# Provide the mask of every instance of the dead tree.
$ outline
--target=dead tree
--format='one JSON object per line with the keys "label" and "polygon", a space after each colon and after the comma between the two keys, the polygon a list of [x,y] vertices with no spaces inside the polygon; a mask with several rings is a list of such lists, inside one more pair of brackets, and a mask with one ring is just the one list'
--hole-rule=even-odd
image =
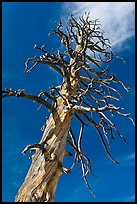
{"label": "dead tree", "polygon": [[[66,143],[68,143],[75,153],[72,167],[80,165],[79,169],[86,184],[91,193],[95,196],[87,180],[87,174],[90,173],[93,175],[91,168],[91,160],[83,151],[81,146],[84,127],[87,122],[95,128],[107,154],[111,161],[117,164],[118,163],[111,154],[108,149],[114,139],[114,132],[125,142],[127,142],[111,119],[111,116],[115,116],[117,114],[129,118],[134,125],[134,121],[129,114],[121,112],[122,108],[115,106],[115,101],[119,101],[122,97],[121,93],[112,85],[116,84],[122,86],[126,91],[130,90],[112,73],[110,73],[106,65],[111,62],[115,55],[112,51],[111,45],[109,39],[105,38],[100,26],[99,20],[90,20],[88,12],[78,19],[77,19],[71,14],[69,17],[68,23],[64,29],[61,19],[57,27],[50,34],[55,34],[63,45],[65,47],[61,50],[58,49],[56,53],[52,51],[51,53],[47,52],[44,46],[40,47],[34,44],[34,48],[41,51],[42,55],[28,58],[25,64],[26,68],[25,73],[31,72],[34,68],[40,64],[48,65],[56,71],[61,76],[63,81],[61,85],[57,87],[51,87],[49,93],[42,91],[37,95],[27,94],[24,90],[20,90],[15,91],[10,88],[6,88],[2,91],[3,97],[12,96],[27,98],[40,104],[40,106],[44,106],[49,110],[50,114],[43,129],[44,133],[39,143],[28,145],[26,147],[22,152],[24,155],[28,150],[35,152],[31,157],[32,163],[25,179],[16,196],[16,202],[50,202],[54,201],[54,196],[58,181],[62,173],[67,174],[71,172],[67,168],[63,167],[62,162],[65,155],[72,156],[69,152],[65,150]],[[77,140],[71,126],[71,122],[73,117],[76,117],[81,126],[78,139]],[[91,113],[98,115],[97,119],[92,120]]]}

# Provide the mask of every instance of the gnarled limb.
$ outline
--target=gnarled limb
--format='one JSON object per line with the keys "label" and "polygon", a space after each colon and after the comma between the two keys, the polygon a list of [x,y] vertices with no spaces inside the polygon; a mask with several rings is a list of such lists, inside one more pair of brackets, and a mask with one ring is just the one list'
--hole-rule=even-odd
{"label": "gnarled limb", "polygon": [[24,90],[22,89],[20,89],[16,91],[10,90],[12,89],[4,88],[6,89],[2,91],[3,95],[2,97],[14,96],[17,97],[26,98],[34,101],[43,105],[50,111],[54,110],[53,109],[52,105],[50,104],[45,100],[38,96],[36,96],[32,94],[25,94]]}

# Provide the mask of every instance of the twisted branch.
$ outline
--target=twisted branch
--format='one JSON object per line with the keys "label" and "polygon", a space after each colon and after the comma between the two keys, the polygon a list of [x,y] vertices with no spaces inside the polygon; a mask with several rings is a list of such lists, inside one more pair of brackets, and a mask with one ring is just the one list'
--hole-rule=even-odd
{"label": "twisted branch", "polygon": [[5,88],[5,90],[2,90],[2,95],[3,93],[2,97],[14,96],[17,97],[26,98],[32,100],[45,106],[48,110],[52,112],[53,108],[52,105],[47,102],[47,99],[45,100],[38,96],[36,96],[32,94],[25,94],[24,90],[22,89],[18,89],[17,91],[13,91],[12,89]]}

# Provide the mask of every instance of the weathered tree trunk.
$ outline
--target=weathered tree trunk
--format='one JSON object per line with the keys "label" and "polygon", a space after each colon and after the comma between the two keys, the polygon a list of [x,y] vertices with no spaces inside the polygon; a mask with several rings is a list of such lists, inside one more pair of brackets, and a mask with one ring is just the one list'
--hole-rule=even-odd
{"label": "weathered tree trunk", "polygon": [[[71,15],[66,28],[67,32],[65,33],[60,29],[63,27],[61,19],[56,29],[49,34],[56,34],[59,38],[61,43],[65,46],[65,50],[62,52],[58,49],[57,54],[47,52],[44,47],[44,44],[41,48],[34,44],[34,49],[41,50],[42,55],[38,57],[28,58],[25,64],[25,73],[27,74],[39,64],[46,64],[53,68],[59,74],[63,77],[63,82],[61,86],[50,88],[51,94],[50,96],[46,91],[41,91],[38,95],[26,94],[22,88],[15,91],[11,88],[6,88],[2,91],[3,97],[12,96],[25,98],[32,100],[45,106],[51,113],[49,118],[46,122],[44,133],[39,144],[28,145],[23,151],[24,154],[27,150],[36,150],[36,153],[32,157],[32,163],[24,182],[21,187],[16,197],[16,202],[53,202],[56,189],[59,178],[64,171],[67,175],[70,171],[62,166],[62,162],[65,155],[69,153],[65,150],[66,142],[68,142],[75,152],[75,154],[73,166],[80,162],[81,166],[81,173],[86,185],[91,193],[95,196],[88,182],[87,175],[89,172],[93,175],[91,168],[91,161],[82,150],[81,144],[84,127],[86,125],[85,121],[89,122],[96,130],[107,154],[111,161],[118,164],[118,162],[113,158],[108,149],[112,141],[114,140],[113,131],[116,131],[119,137],[128,143],[119,131],[117,127],[109,117],[114,117],[115,113],[119,114],[121,116],[128,117],[135,126],[134,120],[129,116],[131,115],[118,111],[123,108],[114,106],[111,100],[115,100],[119,101],[122,95],[118,90],[113,87],[113,83],[120,84],[127,92],[131,89],[125,86],[122,82],[117,79],[113,73],[110,74],[108,68],[102,68],[101,64],[111,62],[114,56],[115,56],[112,51],[109,39],[105,38],[99,24],[98,19],[94,20],[89,20],[89,13],[85,14],[85,18],[83,15],[78,21]],[[77,118],[81,125],[77,141],[70,126],[73,116]],[[97,115],[96,119],[89,116],[92,112]],[[69,131],[70,138],[66,139]],[[45,100],[42,96],[47,97]],[[108,114],[103,113],[107,111]]]}
{"label": "weathered tree trunk", "polygon": [[73,79],[75,80],[71,80],[72,90],[71,88],[71,93],[67,93],[66,84],[65,82],[63,86],[60,93],[64,98],[59,96],[57,100],[57,109],[51,113],[49,118],[46,122],[47,124],[42,138],[40,144],[44,143],[45,150],[42,154],[42,151],[38,149],[35,154],[32,158],[32,163],[24,182],[21,187],[16,197],[16,202],[53,202],[54,200],[54,196],[56,188],[59,178],[63,172],[67,174],[70,171],[62,166],[62,162],[64,157],[67,153],[65,149],[67,138],[68,133],[70,126],[71,121],[74,114],[71,108],[68,108],[67,103],[68,97],[74,95],[77,91],[77,80]]}
{"label": "weathered tree trunk", "polygon": [[38,150],[32,159],[32,164],[24,182],[18,193],[16,197],[16,201],[25,202],[33,202],[37,201],[42,202],[46,200],[49,201],[53,201],[57,183],[59,178],[63,171],[61,164],[65,154],[65,148],[67,136],[70,124],[72,118],[72,114],[68,111],[64,109],[63,111],[63,105],[58,111],[50,115],[49,119],[48,120],[47,125],[40,143],[46,139],[50,134],[52,134],[52,138],[47,141],[48,145],[47,149],[46,150],[42,155],[41,150]]}

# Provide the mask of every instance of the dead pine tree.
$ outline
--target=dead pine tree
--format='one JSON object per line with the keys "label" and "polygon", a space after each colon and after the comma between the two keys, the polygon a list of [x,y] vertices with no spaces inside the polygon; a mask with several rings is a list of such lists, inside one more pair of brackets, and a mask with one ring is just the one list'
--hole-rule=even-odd
{"label": "dead pine tree", "polygon": [[[34,153],[31,157],[32,161],[30,168],[22,185],[17,193],[15,201],[18,202],[53,202],[58,181],[62,173],[69,174],[70,170],[62,166],[62,162],[65,155],[72,156],[72,154],[65,149],[66,143],[68,143],[75,153],[72,168],[75,166],[79,168],[86,185],[92,194],[95,195],[90,186],[87,179],[87,174],[90,173],[93,175],[91,168],[91,160],[82,150],[83,131],[86,123],[90,124],[95,128],[107,154],[111,161],[117,164],[119,163],[112,156],[108,149],[111,143],[114,139],[114,134],[115,132],[123,141],[127,143],[126,139],[122,135],[112,120],[111,116],[119,115],[130,119],[134,125],[134,121],[129,114],[121,112],[122,108],[115,106],[115,101],[119,101],[122,97],[121,93],[112,85],[122,86],[126,91],[130,90],[112,73],[110,73],[107,66],[112,60],[115,55],[112,51],[111,45],[109,39],[105,38],[100,26],[99,20],[90,20],[90,13],[86,13],[77,20],[71,13],[67,24],[64,29],[61,19],[55,28],[50,34],[55,34],[65,48],[61,50],[59,48],[56,53],[52,51],[51,53],[46,51],[44,45],[40,47],[34,44],[34,48],[41,51],[41,55],[36,57],[28,58],[25,64],[25,74],[31,72],[34,68],[40,64],[44,64],[49,66],[57,72],[62,78],[62,84],[59,86],[50,88],[49,93],[43,90],[37,95],[29,94],[20,89],[15,91],[11,88],[6,88],[2,91],[3,97],[12,96],[20,97],[32,100],[47,108],[50,113],[49,117],[44,125],[43,135],[39,143],[27,145],[25,149],[21,152],[24,154],[29,150],[30,152],[34,151]],[[71,120],[75,117],[81,125],[78,138],[76,138],[71,126],[72,126]],[[96,120],[91,117],[91,112],[98,116]]]}

